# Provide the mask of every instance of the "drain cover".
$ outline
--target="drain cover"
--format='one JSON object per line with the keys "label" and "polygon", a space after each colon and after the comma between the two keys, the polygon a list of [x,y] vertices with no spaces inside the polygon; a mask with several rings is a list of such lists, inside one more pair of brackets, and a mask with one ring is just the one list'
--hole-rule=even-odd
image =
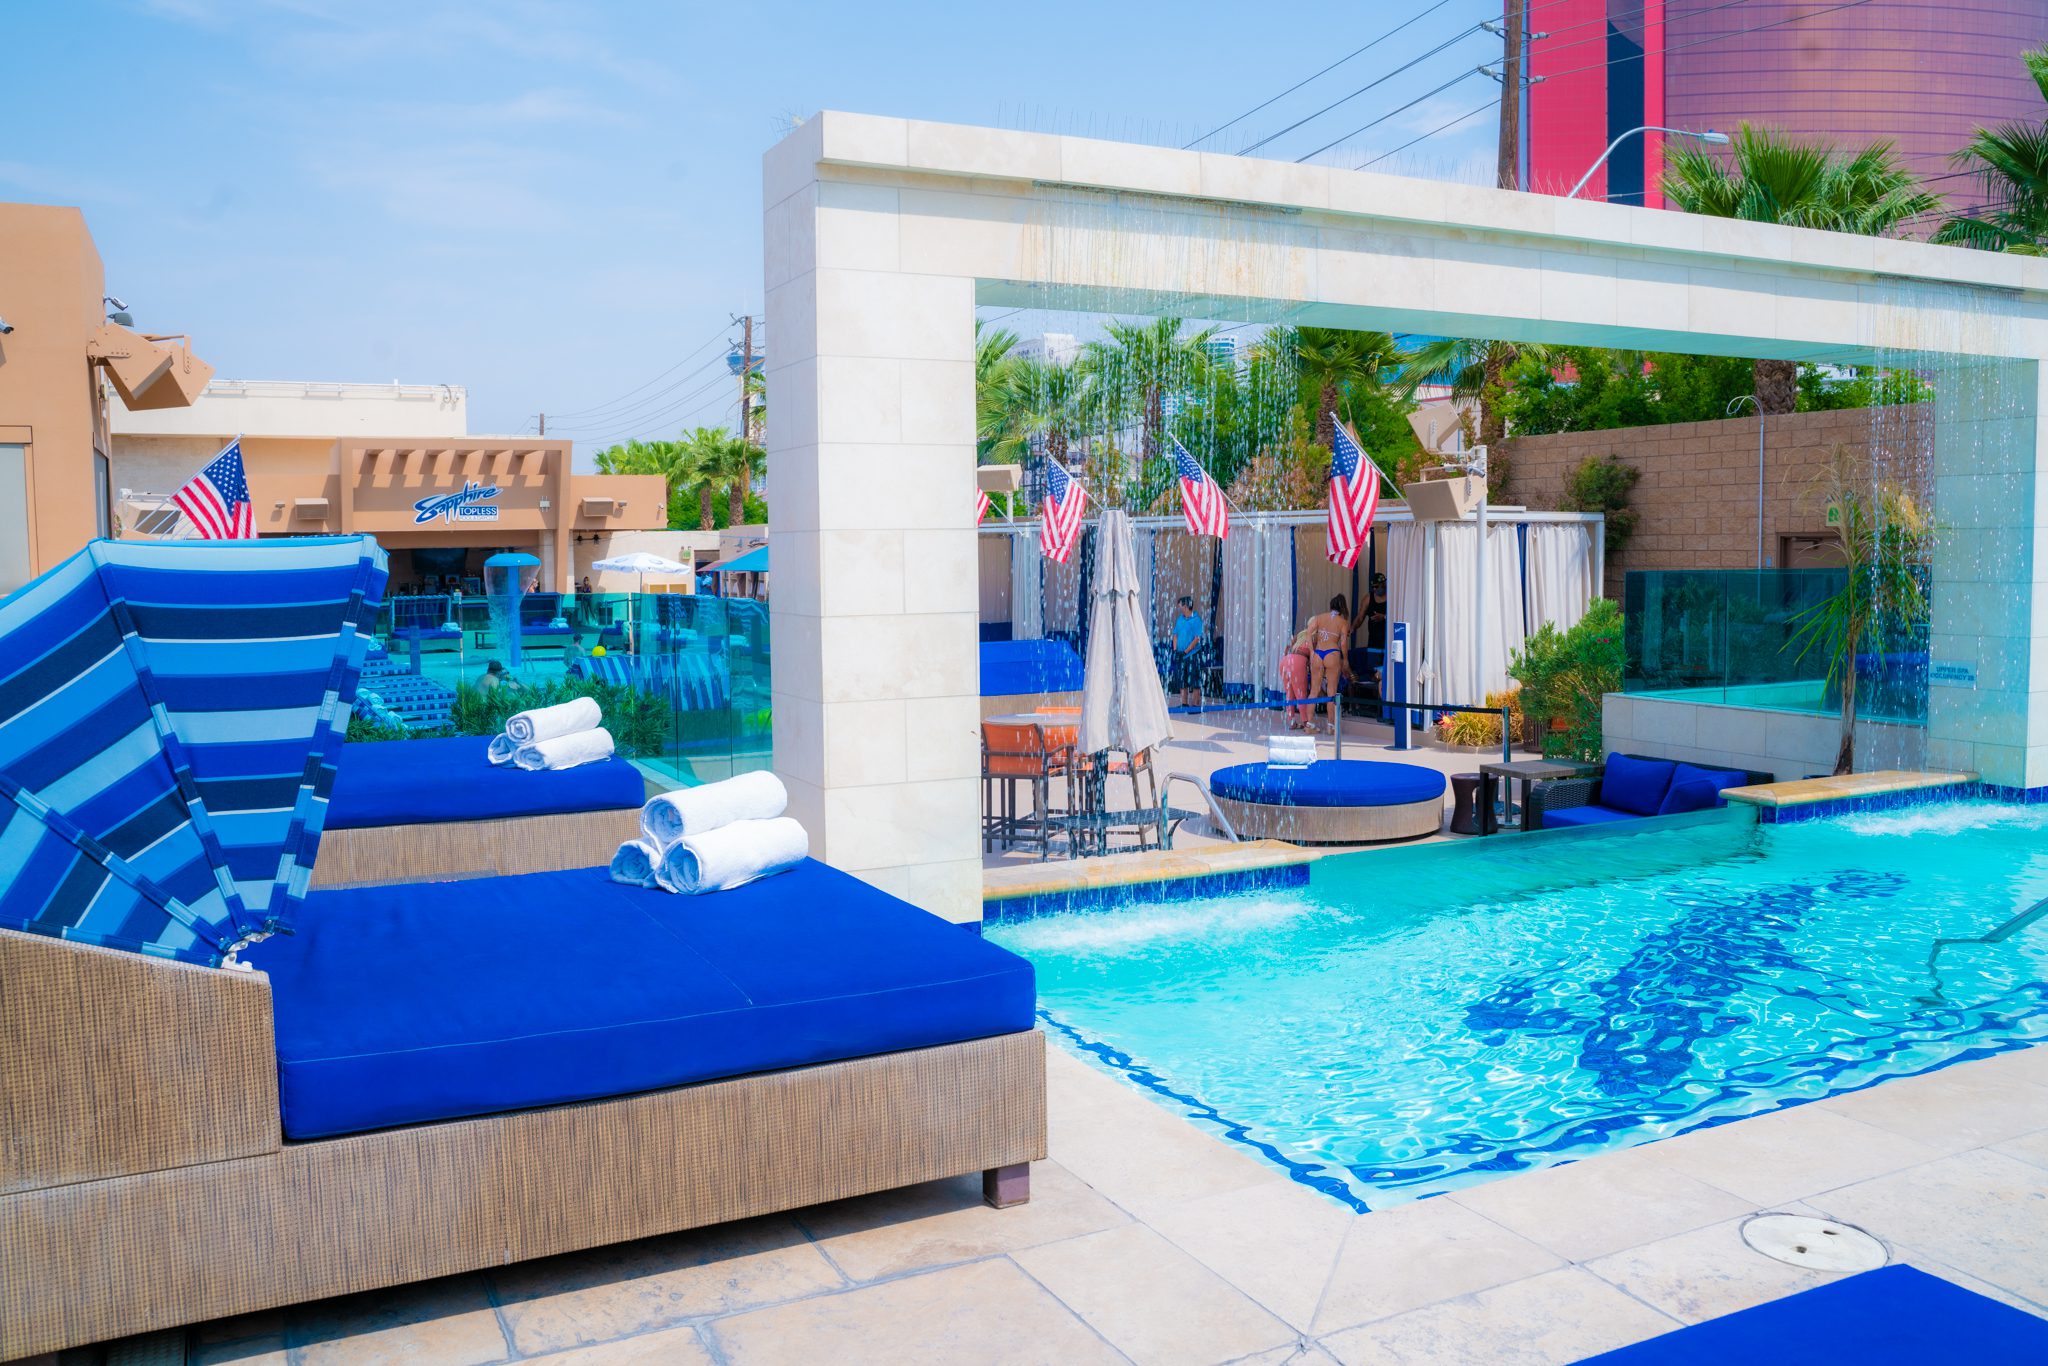
{"label": "drain cover", "polygon": [[1871,1270],[1884,1266],[1888,1260],[1887,1250],[1874,1236],[1852,1226],[1812,1216],[1788,1214],[1764,1214],[1749,1219],[1741,1228],[1742,1239],[1755,1251],[1785,1263],[1813,1270],[1844,1272]]}

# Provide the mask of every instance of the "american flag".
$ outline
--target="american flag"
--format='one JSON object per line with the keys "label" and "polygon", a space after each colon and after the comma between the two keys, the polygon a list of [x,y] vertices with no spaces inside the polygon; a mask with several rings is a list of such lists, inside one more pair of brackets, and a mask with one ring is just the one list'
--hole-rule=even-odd
{"label": "american flag", "polygon": [[1224,540],[1230,527],[1227,507],[1221,488],[1177,439],[1172,439],[1172,451],[1181,490],[1184,516],[1189,532],[1195,535],[1209,535]]}
{"label": "american flag", "polygon": [[1078,537],[1086,500],[1086,492],[1055,459],[1045,461],[1047,489],[1041,515],[1041,549],[1047,557],[1062,565],[1066,562]]}
{"label": "american flag", "polygon": [[201,539],[254,539],[253,511],[238,437],[174,494],[172,499]]}
{"label": "american flag", "polygon": [[1354,567],[1365,544],[1378,506],[1380,473],[1342,421],[1335,424],[1332,448],[1327,529],[1327,555],[1331,561],[1345,568]]}
{"label": "american flag", "polygon": [[979,525],[985,518],[992,504],[989,495],[986,491],[977,489],[976,496],[976,524]]}

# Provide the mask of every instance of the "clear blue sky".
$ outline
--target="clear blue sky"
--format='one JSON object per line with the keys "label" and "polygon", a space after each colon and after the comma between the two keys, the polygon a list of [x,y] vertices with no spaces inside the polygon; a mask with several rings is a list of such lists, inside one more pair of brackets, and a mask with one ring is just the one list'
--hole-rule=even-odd
{"label": "clear blue sky", "polygon": [[[522,432],[536,413],[598,412],[593,420],[550,419],[587,453],[608,440],[728,421],[734,387],[701,344],[733,335],[728,316],[761,308],[759,157],[790,123],[822,107],[1183,144],[1423,11],[1411,27],[1205,144],[1232,151],[1334,100],[1499,11],[1489,0],[1413,0],[1405,7],[1297,0],[1281,11],[1241,1],[1171,5],[1036,0],[1024,5],[789,3],[768,6],[549,0],[0,0],[10,122],[0,137],[0,198],[82,206],[107,264],[108,284],[147,329],[187,331],[223,377],[465,384],[472,432]],[[1476,34],[1271,144],[1260,155],[1299,156],[1499,55],[1499,40]],[[1347,166],[1393,148],[1498,95],[1495,84],[1475,75],[1318,158]],[[1485,112],[1377,167],[1466,179],[1490,179],[1495,120]]]}

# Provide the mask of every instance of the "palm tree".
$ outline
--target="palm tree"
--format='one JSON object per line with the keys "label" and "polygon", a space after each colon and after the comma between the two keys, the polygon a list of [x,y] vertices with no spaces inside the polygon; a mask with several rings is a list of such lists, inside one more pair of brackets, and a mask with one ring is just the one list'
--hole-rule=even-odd
{"label": "palm tree", "polygon": [[[714,498],[719,485],[735,478],[745,478],[749,472],[739,467],[742,458],[732,454],[729,448],[745,443],[736,441],[727,428],[699,426],[686,436],[682,444],[685,454],[680,468],[699,499],[699,527],[702,531],[715,529]],[[736,524],[744,517],[736,517],[731,520]]]}
{"label": "palm tree", "polygon": [[981,462],[1011,458],[1021,444],[1014,422],[1016,405],[1015,379],[1024,359],[1013,354],[1018,341],[1017,334],[1006,329],[986,330],[982,320],[976,319],[975,363],[977,458]]}
{"label": "palm tree", "polygon": [[[1700,148],[1672,146],[1659,188],[1675,207],[1690,213],[1874,236],[1890,236],[1911,220],[1939,209],[1943,201],[1897,160],[1892,142],[1883,139],[1855,153],[1839,153],[1831,145],[1796,143],[1781,133],[1744,124],[1734,138],[1728,159]],[[1763,414],[1793,413],[1797,400],[1797,365],[1794,361],[1760,359],[1754,362],[1755,397]]]}
{"label": "palm tree", "polygon": [[[1979,128],[1968,145],[1950,158],[1957,167],[1975,172],[1989,201],[1981,214],[1952,217],[1933,235],[1934,242],[2031,255],[2048,254],[2048,121],[2030,123],[2014,121],[1992,129]],[[2048,46],[2021,54],[2044,100],[2048,102]]]}
{"label": "palm tree", "polygon": [[1213,327],[1183,336],[1183,319],[1165,316],[1146,323],[1110,322],[1104,327],[1108,338],[1087,343],[1080,362],[1095,387],[1104,414],[1120,420],[1136,419],[1141,426],[1140,459],[1146,463],[1159,458],[1166,421],[1165,404],[1168,394],[1201,394],[1217,377],[1218,368],[1208,346],[1216,334]]}
{"label": "palm tree", "polygon": [[754,465],[765,458],[765,453],[742,438],[733,436],[722,428],[712,429],[716,437],[705,445],[705,482],[702,487],[708,502],[709,490],[722,486],[728,494],[728,526],[740,526],[746,521],[745,500],[750,491]]}
{"label": "palm tree", "polygon": [[1302,402],[1314,402],[1313,427],[1316,442],[1327,450],[1334,441],[1336,414],[1348,392],[1360,389],[1377,390],[1404,404],[1430,375],[1445,368],[1454,354],[1455,343],[1434,343],[1412,350],[1403,347],[1391,334],[1383,331],[1359,331],[1321,327],[1280,329],[1268,335],[1265,344],[1274,358],[1293,367],[1298,377]]}
{"label": "palm tree", "polygon": [[668,481],[668,524],[671,529],[683,529],[683,500],[693,489],[700,494],[700,524],[702,529],[711,529],[713,525],[709,500],[709,485],[703,481],[702,454],[693,437],[678,441],[646,441],[634,440],[599,451],[594,458],[598,471],[605,474],[656,474]]}
{"label": "palm tree", "polygon": [[1019,358],[1013,364],[1006,390],[1005,422],[1010,446],[1019,456],[1035,441],[1049,458],[1066,464],[1072,446],[1084,437],[1092,418],[1095,398],[1090,372],[1075,363]]}

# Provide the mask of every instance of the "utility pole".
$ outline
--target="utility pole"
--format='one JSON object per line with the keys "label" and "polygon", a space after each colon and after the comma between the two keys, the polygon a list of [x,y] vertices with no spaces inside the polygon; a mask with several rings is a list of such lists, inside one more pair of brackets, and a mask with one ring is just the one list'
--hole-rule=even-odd
{"label": "utility pole", "polygon": [[1524,35],[1525,23],[1524,0],[1511,0],[1504,8],[1502,35],[1504,44],[1502,91],[1497,158],[1497,186],[1511,190],[1520,188],[1520,134],[1521,108],[1524,85]]}
{"label": "utility pole", "polygon": [[538,415],[538,433],[541,437],[545,437],[546,433],[546,422],[545,413],[543,412]]}

